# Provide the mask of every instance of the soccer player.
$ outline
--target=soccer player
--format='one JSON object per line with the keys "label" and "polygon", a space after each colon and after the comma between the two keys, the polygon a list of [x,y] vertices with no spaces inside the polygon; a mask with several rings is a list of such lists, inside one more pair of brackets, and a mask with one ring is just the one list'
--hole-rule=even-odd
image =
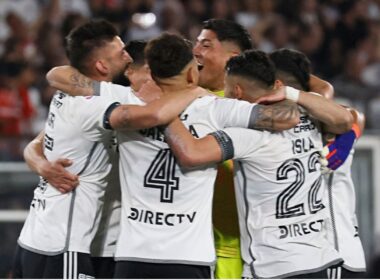
{"label": "soccer player", "polygon": [[[344,134],[337,136],[335,140],[330,140],[327,150],[331,150],[328,156],[328,167],[334,170],[333,174],[326,175],[331,177],[330,182],[327,178],[328,192],[328,204],[331,217],[329,227],[329,238],[334,247],[338,250],[344,261],[343,265],[330,270],[330,278],[365,278],[363,273],[366,269],[364,253],[358,232],[358,225],[355,210],[355,191],[351,175],[351,167],[354,151],[353,145],[364,129],[364,116],[356,110],[349,108],[354,118],[354,123],[352,129]],[[310,71],[310,62],[305,55],[295,50],[281,49],[271,53],[270,56],[276,67],[277,78],[286,84],[299,88],[307,88]]]}
{"label": "soccer player", "polygon": [[[252,43],[249,33],[240,25],[232,21],[217,19],[211,19],[204,22],[203,28],[197,39],[197,43],[194,47],[194,54],[199,65],[200,73],[199,85],[219,96],[224,96],[224,72],[226,63],[230,58],[239,54],[244,51],[252,48]],[[214,197],[213,202],[213,218],[216,252],[218,256],[215,273],[215,278],[240,278],[242,274],[242,261],[240,255],[238,218],[233,181],[233,165],[231,160],[221,163],[218,167],[218,175],[216,180]],[[311,75],[310,85],[314,92],[323,93],[329,96],[333,96],[333,90],[331,85]]]}
{"label": "soccer player", "polygon": [[[303,111],[300,124],[294,128],[280,133],[274,133],[234,128],[228,128],[199,140],[193,138],[178,120],[172,123],[166,130],[166,136],[175,155],[184,168],[208,164],[235,157],[235,178],[243,257],[244,261],[252,267],[254,276],[266,278],[298,277],[305,278],[313,277],[322,278],[328,277],[326,268],[341,262],[338,254],[327,240],[324,225],[329,218],[322,198],[325,186],[319,169],[318,152],[322,145],[320,129],[318,123]],[[229,60],[226,67],[226,95],[253,102],[263,96],[269,95],[269,90],[273,88],[275,81],[275,68],[266,55],[259,51],[250,51]],[[328,131],[343,132],[348,130],[352,121],[350,114],[343,108],[317,95],[298,91],[293,88],[287,88],[286,96],[304,107],[314,116],[324,122]]]}
{"label": "soccer player", "polygon": [[[69,168],[70,172],[79,176],[79,186],[70,193],[62,193],[52,186],[45,178],[41,178],[39,185],[35,190],[29,214],[19,237],[15,266],[13,273],[15,278],[78,278],[95,277],[90,257],[90,246],[98,228],[101,210],[103,206],[104,192],[107,187],[118,182],[113,181],[111,169],[116,156],[112,144],[113,133],[111,129],[143,129],[165,123],[175,117],[193,100],[204,93],[191,91],[173,96],[165,96],[144,106],[140,106],[142,102],[127,88],[122,87],[118,97],[113,93],[90,97],[71,97],[63,92],[57,92],[52,99],[43,137],[45,158],[52,161],[62,158],[70,158],[74,162]],[[98,21],[85,24],[74,30],[68,35],[67,50],[70,63],[82,72],[96,80],[108,80],[124,70],[131,61],[115,28],[106,21]],[[116,100],[125,103],[135,105],[121,105]]]}
{"label": "soccer player", "polygon": [[[116,256],[117,262],[115,276],[121,278],[211,278],[211,266],[215,263],[215,253],[211,223],[211,203],[216,172],[215,166],[211,166],[205,170],[187,170],[178,167],[159,127],[136,132],[118,133],[122,192],[122,208],[121,231],[117,245]],[[190,130],[194,135],[203,136],[214,130],[228,126],[238,126],[256,128],[288,129],[299,122],[297,106],[289,102],[268,106],[257,105],[237,100],[221,99],[214,96],[207,96],[192,103],[180,116],[188,124]],[[153,78],[166,94],[176,95],[180,92],[198,88],[198,67],[193,57],[191,45],[180,37],[168,34],[164,34],[149,43],[146,49],[146,56]],[[105,90],[115,90],[110,84],[100,83],[100,94]],[[65,79],[70,88],[70,82],[65,73],[59,78],[61,85]],[[56,79],[60,75],[55,73]]]}

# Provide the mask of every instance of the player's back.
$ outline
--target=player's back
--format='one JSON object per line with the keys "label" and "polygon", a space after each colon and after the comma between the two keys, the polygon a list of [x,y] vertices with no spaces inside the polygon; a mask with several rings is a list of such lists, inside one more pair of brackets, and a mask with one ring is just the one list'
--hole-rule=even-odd
{"label": "player's back", "polygon": [[[332,173],[325,176],[326,181],[328,185],[329,212],[331,216],[329,227],[329,239],[333,245],[340,253],[344,261],[343,267],[351,271],[358,272],[362,272],[366,270],[366,266],[364,253],[361,241],[359,235],[358,221],[356,215],[356,200],[355,189],[351,175],[351,167],[354,153],[354,149],[352,149],[344,164]],[[329,182],[330,176],[333,181]]]}
{"label": "player's back", "polygon": [[[145,262],[158,262],[209,265],[215,261],[215,251],[211,223],[211,208],[214,182],[216,175],[216,165],[189,170],[183,169],[178,166],[158,127],[137,132],[119,134],[119,139],[121,163],[121,177],[123,208],[121,226],[121,233],[117,244],[116,260],[137,260]],[[234,122],[247,126],[252,105],[245,102],[236,107],[236,101],[220,99],[213,97],[204,97],[193,102],[180,116],[181,120],[195,137],[202,137],[211,132],[224,127],[228,122],[229,117]],[[132,171],[134,175],[130,177]]]}
{"label": "player's back", "polygon": [[242,135],[236,134],[233,138],[235,150],[235,185],[238,204],[243,260],[252,266],[256,276],[267,278],[273,277],[278,278],[318,271],[334,263],[340,262],[337,252],[328,243],[324,227],[328,216],[325,201],[322,201],[325,185],[321,177],[318,152],[322,147],[322,142],[318,124],[306,115],[302,115],[300,123],[295,128],[279,133],[247,131]]}
{"label": "player's back", "polygon": [[30,212],[20,236],[19,244],[29,250],[44,254],[58,254],[67,250],[85,253],[89,253],[90,245],[98,225],[99,211],[102,206],[102,201],[98,199],[103,196],[113,161],[112,133],[102,128],[102,117],[108,103],[101,97],[86,98],[82,97],[71,97],[59,91],[53,98],[51,103],[47,122],[45,127],[44,154],[49,161],[53,161],[59,158],[70,158],[74,163],[67,169],[72,173],[80,175],[79,180],[79,186],[73,191],[65,194],[61,193],[42,178],[39,185],[35,190]]}

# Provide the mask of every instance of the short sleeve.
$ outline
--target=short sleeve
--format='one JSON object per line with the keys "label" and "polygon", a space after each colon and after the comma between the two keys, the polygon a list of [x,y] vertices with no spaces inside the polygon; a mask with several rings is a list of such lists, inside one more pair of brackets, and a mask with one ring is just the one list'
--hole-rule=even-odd
{"label": "short sleeve", "polygon": [[92,141],[97,141],[101,139],[106,133],[110,133],[111,130],[107,129],[104,125],[104,117],[107,110],[117,102],[109,98],[105,98],[102,96],[94,96],[90,97],[76,97],[81,98],[80,102],[77,102],[77,107],[76,109],[78,121],[80,125],[83,135],[88,139]]}
{"label": "short sleeve", "polygon": [[223,130],[230,138],[233,144],[234,151],[234,155],[233,159],[240,160],[250,157],[256,153],[262,146],[267,144],[268,134],[270,132],[240,128],[236,128],[230,127],[232,128],[227,128]]}
{"label": "short sleeve", "polygon": [[139,99],[133,92],[131,88],[115,84],[108,82],[101,82],[99,88],[100,92],[100,96],[111,99],[115,102],[118,102],[122,104],[141,105],[145,103]]}
{"label": "short sleeve", "polygon": [[218,126],[222,128],[229,127],[237,127],[248,128],[252,110],[256,105],[248,102],[234,99],[224,98],[217,98],[213,103],[210,109],[213,111],[213,115]]}

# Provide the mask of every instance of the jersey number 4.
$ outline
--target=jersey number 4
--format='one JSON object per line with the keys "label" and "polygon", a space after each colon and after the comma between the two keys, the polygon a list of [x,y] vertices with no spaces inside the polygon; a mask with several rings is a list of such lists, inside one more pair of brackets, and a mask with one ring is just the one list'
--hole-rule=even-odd
{"label": "jersey number 4", "polygon": [[[276,219],[289,218],[297,216],[305,215],[304,202],[296,205],[290,206],[290,201],[303,185],[305,181],[305,169],[302,163],[299,159],[289,159],[282,164],[277,170],[277,180],[279,181],[288,179],[288,172],[296,172],[296,179],[291,185],[281,192],[276,201]],[[320,200],[317,199],[318,192],[321,186],[321,176],[316,180],[314,181],[308,192],[308,204],[310,213],[314,214],[325,207]],[[308,172],[309,174],[317,171],[317,167],[319,156],[318,152],[313,152],[308,159]]]}
{"label": "jersey number 4", "polygon": [[157,188],[161,190],[160,195],[160,201],[166,203],[173,203],[174,190],[179,190],[179,178],[175,176],[175,172],[176,162],[170,150],[171,149],[161,149],[151,164],[144,177],[144,187],[153,188]]}

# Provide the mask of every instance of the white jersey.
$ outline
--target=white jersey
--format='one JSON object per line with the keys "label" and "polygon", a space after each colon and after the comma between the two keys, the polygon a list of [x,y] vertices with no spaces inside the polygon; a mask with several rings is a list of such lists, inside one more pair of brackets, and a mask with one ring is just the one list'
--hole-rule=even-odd
{"label": "white jersey", "polygon": [[[339,251],[344,261],[343,267],[351,271],[358,272],[362,272],[366,270],[365,257],[361,241],[358,232],[358,224],[356,214],[356,202],[354,185],[351,176],[351,167],[353,158],[354,150],[352,149],[344,164],[331,174],[326,176],[326,180],[328,185],[328,194],[331,218],[331,222],[328,226],[329,232],[329,238],[334,247]],[[331,182],[329,176],[333,176]]]}
{"label": "white jersey", "polygon": [[99,224],[98,230],[91,244],[91,256],[96,257],[113,257],[116,249],[116,244],[120,229],[121,201],[121,194],[119,176],[119,159],[117,147],[116,133],[114,139],[115,152],[116,156],[113,162],[111,173],[110,173],[107,187],[105,191],[104,199],[104,203]]}
{"label": "white jersey", "polygon": [[[115,159],[112,137],[112,131],[104,128],[104,114],[111,104],[121,99],[117,96],[72,97],[60,92],[52,98],[48,119],[45,127],[44,154],[49,161],[53,161],[59,158],[68,158],[73,161],[73,165],[67,168],[69,172],[79,175],[79,185],[73,192],[62,194],[42,178],[39,185],[35,190],[33,199],[28,217],[20,234],[19,241],[20,246],[35,252],[48,255],[55,255],[67,251],[90,253],[90,244],[97,230],[103,203],[104,190],[107,186],[112,165]],[[129,88],[124,88],[123,103],[135,103],[136,98],[131,92]]]}
{"label": "white jersey", "polygon": [[[164,141],[164,137],[156,127],[136,132],[118,133],[121,165],[120,172],[122,191],[122,208],[121,229],[116,251],[116,260],[124,260],[161,263],[178,263],[187,264],[210,265],[215,262],[215,252],[211,216],[213,190],[217,169],[215,165],[189,170],[182,169],[177,165],[168,145]],[[198,137],[202,137],[211,132],[229,126],[235,126],[248,127],[250,112],[255,105],[240,101],[207,96],[196,100],[181,114],[181,119],[192,134]]]}
{"label": "white jersey", "polygon": [[328,242],[324,225],[328,217],[326,202],[322,201],[325,184],[321,177],[318,152],[322,147],[321,134],[317,123],[306,115],[301,115],[301,122],[295,128],[279,133],[274,133],[235,128],[229,128],[225,130],[232,140],[234,151],[234,176],[241,237],[241,249],[244,262],[250,266],[255,277],[264,278],[280,278],[319,271],[332,265],[341,262],[338,253]]}

